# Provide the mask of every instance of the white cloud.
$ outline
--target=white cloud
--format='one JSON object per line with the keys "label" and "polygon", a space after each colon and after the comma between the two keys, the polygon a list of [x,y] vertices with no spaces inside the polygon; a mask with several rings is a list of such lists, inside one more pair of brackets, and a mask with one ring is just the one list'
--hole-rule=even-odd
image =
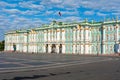
{"label": "white cloud", "polygon": [[40,11],[32,10],[26,10],[28,11],[23,11],[22,14],[29,15],[34,15],[40,13]]}
{"label": "white cloud", "polygon": [[[37,25],[41,25],[41,23],[43,23],[41,19],[32,19],[21,17],[16,17],[12,22],[11,26],[12,24],[13,27],[11,28],[15,27],[17,27],[13,29],[15,29],[19,28],[20,29],[24,28],[35,27]],[[15,26],[14,27],[14,25],[15,25]]]}
{"label": "white cloud", "polygon": [[33,3],[35,2],[31,1],[24,2],[26,1],[22,2],[19,2],[19,6],[25,8],[34,9],[39,10],[43,10],[44,8],[44,6],[39,4],[35,4]]}
{"label": "white cloud", "polygon": [[83,0],[63,0],[65,1],[61,4],[67,7],[76,8],[80,7],[80,4],[79,3]]}
{"label": "white cloud", "polygon": [[113,15],[118,16],[120,15],[120,12],[116,12],[112,13]]}
{"label": "white cloud", "polygon": [[14,14],[12,14],[8,16],[10,17],[8,18],[14,18],[18,16]]}
{"label": "white cloud", "polygon": [[93,0],[85,0],[87,1],[82,1],[81,4],[83,7],[89,8],[102,11],[108,11],[119,10],[120,6],[119,4],[120,2],[119,0],[97,0],[99,1],[95,0],[97,1]]}
{"label": "white cloud", "polygon": [[63,17],[56,19],[52,18],[48,18],[49,22],[53,21],[54,20],[64,22],[76,22],[81,21],[81,18],[76,16],[69,16],[67,17]]}
{"label": "white cloud", "polygon": [[[26,29],[32,27],[36,27],[41,25],[41,23],[44,23],[41,19],[37,18],[33,19],[27,18],[20,16],[13,15],[7,16],[2,16],[4,15],[0,16],[0,23],[1,21],[0,26],[0,30],[2,37],[6,31],[11,30],[24,29]],[[2,39],[4,38],[0,38],[0,40]]]}
{"label": "white cloud", "polygon": [[45,14],[42,15],[47,15],[47,16],[55,13],[53,12],[55,11],[46,11]]}
{"label": "white cloud", "polygon": [[34,10],[29,10],[23,11],[16,9],[2,9],[2,12],[4,12],[8,14],[14,15],[15,17],[15,14],[20,15],[20,14],[25,15],[34,15],[40,13],[40,11]]}
{"label": "white cloud", "polygon": [[47,10],[48,8],[48,10],[53,8],[54,7],[61,8],[69,10],[73,10],[77,8],[79,8],[80,4],[78,3],[82,0],[77,1],[79,0],[42,0],[40,4],[44,5],[46,8]]}
{"label": "white cloud", "polygon": [[65,21],[74,21],[72,22],[76,21],[80,21],[82,19],[80,17],[72,16],[68,17],[67,17],[62,20]]}
{"label": "white cloud", "polygon": [[108,14],[100,13],[102,12],[97,12],[97,15],[100,16],[106,16]]}
{"label": "white cloud", "polygon": [[21,13],[21,11],[17,9],[4,9],[1,11],[11,14],[17,14]]}
{"label": "white cloud", "polygon": [[51,0],[52,3],[58,3],[56,4],[61,3],[64,1],[62,0]]}
{"label": "white cloud", "polygon": [[94,15],[94,11],[85,11],[84,14],[87,15]]}
{"label": "white cloud", "polygon": [[2,1],[0,1],[0,7],[7,7],[5,6],[12,7],[16,7],[18,5],[16,4],[12,4]]}
{"label": "white cloud", "polygon": [[62,11],[60,12],[64,15],[78,15],[78,11]]}
{"label": "white cloud", "polygon": [[47,16],[51,15],[58,16],[59,14],[58,15],[59,12],[63,15],[61,16],[71,16],[75,15],[78,16],[79,14],[80,13],[76,10],[72,11],[74,10],[70,11],[56,11],[48,10],[49,11],[44,11],[46,12],[42,15],[45,16],[43,15]]}
{"label": "white cloud", "polygon": [[[118,13],[120,6],[119,4],[120,2],[119,0],[59,0],[61,1],[55,0],[42,0],[41,4],[45,6],[47,8],[45,9],[50,9],[54,7],[62,8],[65,9],[70,10],[74,10],[81,7],[89,8],[93,10],[97,10],[107,12],[111,12],[112,14],[113,11],[117,11]],[[56,4],[59,3],[61,4]]]}

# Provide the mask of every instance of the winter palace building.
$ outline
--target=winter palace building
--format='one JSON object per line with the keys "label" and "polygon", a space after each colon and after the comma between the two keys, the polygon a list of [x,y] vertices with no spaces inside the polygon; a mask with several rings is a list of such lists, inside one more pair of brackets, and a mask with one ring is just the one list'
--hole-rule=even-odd
{"label": "winter palace building", "polygon": [[37,53],[45,53],[70,54],[114,54],[115,52],[115,44],[119,44],[120,34],[120,22],[119,20],[100,22],[87,22],[87,20],[83,22],[73,23],[69,23],[59,22],[53,21],[51,24],[47,25],[43,25],[40,27],[32,29],[21,30],[11,31],[5,33],[5,51],[16,51],[20,52]]}

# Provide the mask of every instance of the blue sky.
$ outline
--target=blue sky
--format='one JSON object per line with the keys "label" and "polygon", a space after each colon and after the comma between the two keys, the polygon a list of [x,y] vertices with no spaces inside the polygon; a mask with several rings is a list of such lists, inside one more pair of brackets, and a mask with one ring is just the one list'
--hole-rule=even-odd
{"label": "blue sky", "polygon": [[[78,22],[82,21],[87,18],[88,18],[89,21],[93,20],[98,21],[102,21],[107,18],[109,18],[111,19],[116,17],[117,15],[119,18],[120,12],[120,0],[0,0],[0,40],[4,40],[4,33],[10,30],[23,29],[31,28],[35,27],[39,27],[42,24],[47,24],[54,20],[58,21],[69,22],[73,21],[76,22],[76,21]],[[60,11],[62,15],[61,18],[58,14],[59,10]]]}

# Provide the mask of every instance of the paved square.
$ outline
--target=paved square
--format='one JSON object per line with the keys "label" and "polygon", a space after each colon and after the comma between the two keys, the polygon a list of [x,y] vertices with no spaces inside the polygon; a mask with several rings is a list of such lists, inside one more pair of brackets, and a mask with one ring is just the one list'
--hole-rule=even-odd
{"label": "paved square", "polygon": [[105,61],[113,59],[109,57],[105,57],[91,56],[86,56],[74,55],[70,55],[54,54],[31,54],[15,53],[0,53],[0,72],[5,72],[9,71],[7,72],[14,70],[23,70],[23,69],[25,70],[43,68],[50,68],[59,67],[72,65],[81,64],[85,64],[89,63],[98,62]]}

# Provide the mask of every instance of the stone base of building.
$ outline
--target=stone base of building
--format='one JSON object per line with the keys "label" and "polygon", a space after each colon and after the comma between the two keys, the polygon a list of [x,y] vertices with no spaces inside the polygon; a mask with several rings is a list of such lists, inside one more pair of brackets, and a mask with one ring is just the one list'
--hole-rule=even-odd
{"label": "stone base of building", "polygon": [[79,54],[75,53],[77,54],[73,53],[46,53],[32,52],[27,52],[13,51],[2,51],[2,53],[10,53],[23,54],[47,54],[54,55],[52,54],[61,55],[73,55],[86,56],[107,56],[111,57],[109,56],[113,57],[114,56],[115,57],[120,56],[120,53],[116,53],[104,54],[97,54],[93,53],[87,54],[89,53],[85,54],[86,53],[82,54]]}

